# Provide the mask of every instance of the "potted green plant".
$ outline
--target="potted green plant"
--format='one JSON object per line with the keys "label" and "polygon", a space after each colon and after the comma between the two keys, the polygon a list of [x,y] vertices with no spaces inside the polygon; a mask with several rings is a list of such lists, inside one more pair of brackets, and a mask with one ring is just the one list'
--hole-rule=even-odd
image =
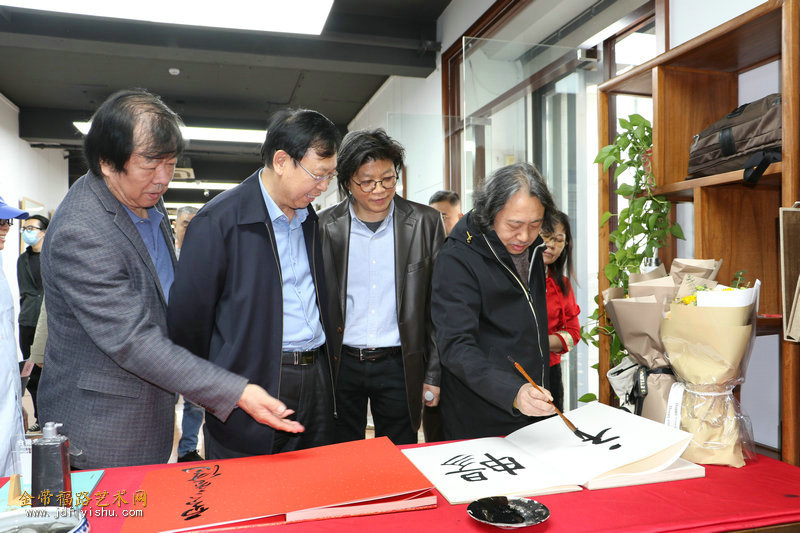
{"label": "potted green plant", "polygon": [[[651,165],[652,151],[652,124],[640,115],[634,114],[619,120],[620,129],[612,144],[602,147],[593,162],[603,165],[604,172],[614,167],[614,180],[617,185],[616,194],[627,199],[628,205],[618,213],[605,212],[601,219],[601,226],[616,218],[617,226],[610,234],[611,250],[608,263],[604,268],[603,273],[609,281],[610,287],[621,287],[627,292],[629,274],[640,271],[644,259],[654,257],[658,249],[666,244],[670,235],[683,239],[683,232],[678,224],[671,224],[669,218],[671,203],[663,196],[652,194],[656,184]],[[582,328],[581,335],[584,342],[598,347],[600,335],[608,335],[610,339],[610,355],[611,367],[615,366],[625,356],[625,350],[607,316],[602,322],[598,307],[589,318],[592,322]],[[596,396],[590,393],[578,399],[583,402],[595,400]]]}

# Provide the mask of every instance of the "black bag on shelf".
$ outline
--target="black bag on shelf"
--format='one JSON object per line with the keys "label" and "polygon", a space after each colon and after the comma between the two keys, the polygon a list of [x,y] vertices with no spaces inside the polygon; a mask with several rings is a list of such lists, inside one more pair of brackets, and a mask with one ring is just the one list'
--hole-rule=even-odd
{"label": "black bag on shelf", "polygon": [[772,94],[759,100],[742,105],[695,136],[690,149],[688,179],[738,170],[745,169],[744,178],[745,182],[756,183],[771,162],[781,161],[781,94]]}

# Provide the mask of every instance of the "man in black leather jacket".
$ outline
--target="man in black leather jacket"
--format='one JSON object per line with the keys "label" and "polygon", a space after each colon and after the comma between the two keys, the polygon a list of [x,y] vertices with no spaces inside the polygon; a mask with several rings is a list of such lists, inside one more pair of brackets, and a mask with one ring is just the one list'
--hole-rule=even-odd
{"label": "man in black leather jacket", "polygon": [[436,406],[439,396],[439,364],[430,317],[430,294],[434,260],[445,238],[445,229],[440,214],[431,207],[406,200],[395,194],[399,172],[403,164],[403,148],[382,130],[351,131],[343,140],[337,165],[339,186],[347,199],[320,214],[320,230],[328,291],[330,338],[336,366],[337,442],[362,439],[365,435],[367,403],[369,399],[377,436],[387,435],[395,444],[416,443],[423,405]]}

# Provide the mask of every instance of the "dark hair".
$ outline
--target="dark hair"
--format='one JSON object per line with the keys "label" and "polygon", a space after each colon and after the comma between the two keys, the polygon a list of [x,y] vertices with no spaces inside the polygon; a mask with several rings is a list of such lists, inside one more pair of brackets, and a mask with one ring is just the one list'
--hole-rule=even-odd
{"label": "dark hair", "polygon": [[338,149],[341,138],[341,134],[334,124],[328,118],[316,111],[305,109],[284,109],[273,114],[268,124],[266,137],[261,149],[261,156],[266,168],[272,168],[272,161],[276,152],[281,149],[296,161],[300,161],[311,147],[319,157],[326,158],[334,156]]}
{"label": "dark hair", "polygon": [[566,213],[556,210],[553,214],[547,225],[543,226],[544,231],[555,232],[555,227],[559,224],[563,225],[566,243],[560,255],[552,264],[548,265],[549,273],[564,295],[568,294],[568,288],[563,278],[567,276],[571,281],[574,277],[572,261],[572,237],[569,217]]}
{"label": "dark hair", "polygon": [[183,149],[183,140],[180,128],[182,123],[178,115],[168,108],[158,96],[141,89],[128,89],[114,93],[106,99],[93,116],[90,129],[84,138],[84,156],[88,166],[95,175],[102,176],[101,161],[111,165],[118,172],[122,172],[135,149],[149,159],[160,159],[179,156]]}
{"label": "dark hair", "polygon": [[371,161],[389,160],[393,163],[395,171],[399,173],[404,161],[404,148],[396,141],[387,135],[381,127],[373,130],[365,129],[351,132],[346,135],[339,150],[337,167],[339,188],[343,195],[347,196],[350,194],[349,187],[349,182],[353,175],[360,169],[362,165]]}
{"label": "dark hair", "polygon": [[41,215],[32,215],[25,220],[29,221],[33,219],[40,221],[41,225],[41,230],[46,230],[49,224],[49,219]]}
{"label": "dark hair", "polygon": [[448,202],[449,204],[454,206],[460,204],[460,198],[457,192],[446,190],[441,190],[434,193],[430,198],[428,202],[429,205],[435,203],[444,202]]}
{"label": "dark hair", "polygon": [[538,198],[545,208],[543,225],[547,225],[552,213],[556,211],[555,205],[544,179],[536,168],[528,163],[517,163],[497,169],[490,175],[482,189],[474,194],[474,204],[472,217],[481,232],[486,233],[491,227],[498,212],[502,210],[513,195],[524,188],[530,195]]}

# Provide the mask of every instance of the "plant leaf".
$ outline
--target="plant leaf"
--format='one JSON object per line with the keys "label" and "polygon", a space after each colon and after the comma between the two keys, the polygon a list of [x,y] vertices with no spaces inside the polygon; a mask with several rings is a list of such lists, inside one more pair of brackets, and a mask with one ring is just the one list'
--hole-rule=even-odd
{"label": "plant leaf", "polygon": [[629,167],[630,166],[624,163],[620,163],[621,164],[618,164],[616,170],[615,168],[614,177],[615,181],[618,179],[619,175],[628,170]]}
{"label": "plant leaf", "polygon": [[616,156],[612,154],[613,155],[608,155],[603,162],[603,168],[604,172],[608,170],[610,166],[618,161],[618,160]]}
{"label": "plant leaf", "polygon": [[674,236],[679,239],[685,239],[682,229],[679,224],[675,224],[669,227],[669,232]]}
{"label": "plant leaf", "polygon": [[613,215],[608,211],[607,211],[602,215],[599,226],[603,226]]}
{"label": "plant leaf", "polygon": [[601,148],[596,157],[593,163],[602,163],[605,159],[615,147],[612,145],[608,145],[602,148]]}
{"label": "plant leaf", "polygon": [[629,184],[622,184],[615,192],[619,195],[625,197],[630,197],[635,191],[634,187]]}
{"label": "plant leaf", "polygon": [[597,401],[597,397],[595,394],[591,393],[587,393],[578,398],[579,403],[580,402],[587,403],[595,401]]}
{"label": "plant leaf", "polygon": [[639,114],[633,114],[628,117],[631,123],[635,126],[651,126],[650,122]]}
{"label": "plant leaf", "polygon": [[619,268],[616,264],[612,263],[608,263],[605,267],[604,272],[605,275],[609,281],[613,281],[617,277],[619,273]]}

